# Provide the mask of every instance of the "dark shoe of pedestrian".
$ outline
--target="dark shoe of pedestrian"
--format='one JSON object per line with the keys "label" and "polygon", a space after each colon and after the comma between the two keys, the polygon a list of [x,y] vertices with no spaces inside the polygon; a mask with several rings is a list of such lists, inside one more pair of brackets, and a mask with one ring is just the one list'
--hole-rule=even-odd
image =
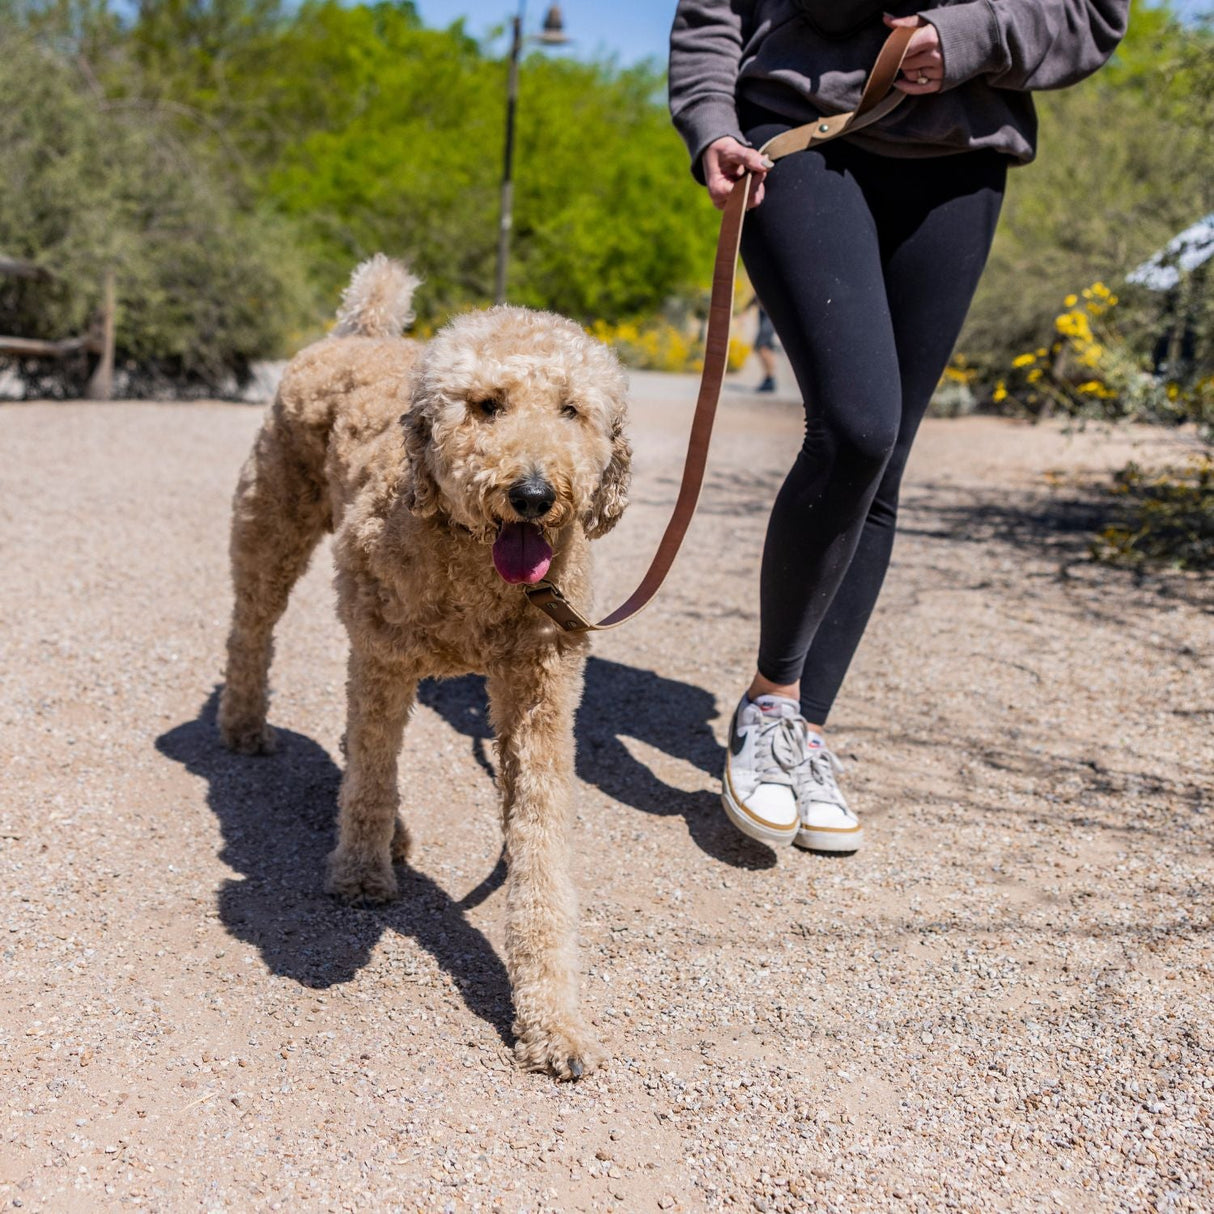
{"label": "dark shoe of pedestrian", "polygon": [[767,376],[755,390],[758,393],[770,393],[775,392],[777,387],[775,378],[771,376]]}

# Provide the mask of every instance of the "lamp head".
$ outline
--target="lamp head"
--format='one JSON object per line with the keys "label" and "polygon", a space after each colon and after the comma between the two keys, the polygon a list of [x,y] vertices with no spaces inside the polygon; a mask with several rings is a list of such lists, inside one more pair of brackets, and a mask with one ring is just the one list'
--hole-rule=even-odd
{"label": "lamp head", "polygon": [[553,46],[567,44],[570,40],[565,33],[559,5],[553,4],[549,8],[545,16],[541,33],[538,36],[538,40],[544,44]]}

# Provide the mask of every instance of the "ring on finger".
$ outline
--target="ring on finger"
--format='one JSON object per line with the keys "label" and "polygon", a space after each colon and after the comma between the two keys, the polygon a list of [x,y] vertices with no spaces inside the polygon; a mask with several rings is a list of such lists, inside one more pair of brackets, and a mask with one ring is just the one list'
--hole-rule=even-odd
{"label": "ring on finger", "polygon": [[916,82],[919,85],[926,85],[929,81],[929,77],[925,74],[921,72],[918,76]]}

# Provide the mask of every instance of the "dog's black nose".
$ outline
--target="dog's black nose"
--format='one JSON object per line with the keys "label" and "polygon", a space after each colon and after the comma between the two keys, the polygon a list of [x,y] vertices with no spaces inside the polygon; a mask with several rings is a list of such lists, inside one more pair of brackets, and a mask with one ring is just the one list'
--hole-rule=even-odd
{"label": "dog's black nose", "polygon": [[513,483],[508,492],[508,498],[513,508],[522,519],[534,519],[543,517],[551,508],[555,500],[555,492],[551,485],[541,476],[534,474]]}

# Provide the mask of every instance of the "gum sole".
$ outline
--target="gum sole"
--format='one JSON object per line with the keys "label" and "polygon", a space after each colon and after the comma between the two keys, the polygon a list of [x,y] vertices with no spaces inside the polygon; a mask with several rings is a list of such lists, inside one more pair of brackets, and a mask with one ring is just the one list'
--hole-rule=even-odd
{"label": "gum sole", "polygon": [[812,852],[846,855],[854,854],[863,844],[863,830],[849,831],[815,830],[799,829],[794,840],[796,846]]}
{"label": "gum sole", "polygon": [[790,830],[782,830],[755,821],[732,803],[727,794],[723,793],[721,797],[722,805],[731,823],[741,832],[751,838],[777,848],[791,845],[798,834],[799,827],[795,826]]}

